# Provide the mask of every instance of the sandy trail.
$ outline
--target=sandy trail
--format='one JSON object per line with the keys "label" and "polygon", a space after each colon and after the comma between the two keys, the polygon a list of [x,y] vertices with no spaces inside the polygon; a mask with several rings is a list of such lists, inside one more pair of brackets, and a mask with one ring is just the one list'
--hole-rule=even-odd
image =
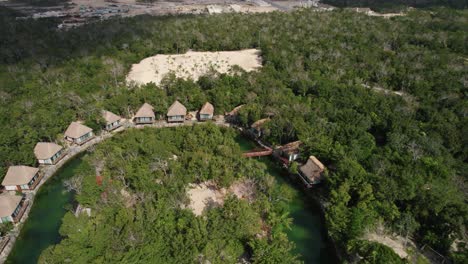
{"label": "sandy trail", "polygon": [[171,55],[158,55],[143,59],[139,64],[133,64],[131,70],[126,79],[128,83],[145,84],[153,82],[158,85],[167,73],[173,72],[179,78],[197,80],[201,76],[213,69],[220,73],[227,73],[232,66],[237,65],[248,72],[255,70],[261,67],[261,62],[260,51],[256,49],[246,49],[248,50],[213,52],[199,52],[189,51],[185,54]]}

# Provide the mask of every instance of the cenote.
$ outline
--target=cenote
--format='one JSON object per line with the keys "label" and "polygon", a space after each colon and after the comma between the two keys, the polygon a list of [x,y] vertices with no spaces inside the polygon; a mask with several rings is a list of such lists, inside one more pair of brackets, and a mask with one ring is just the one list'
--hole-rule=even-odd
{"label": "cenote", "polygon": [[[279,184],[284,184],[294,190],[294,196],[290,204],[290,216],[294,220],[288,233],[288,238],[296,244],[295,252],[300,254],[302,261],[307,264],[324,263],[338,263],[338,261],[331,242],[328,240],[323,217],[322,216],[320,207],[315,200],[312,199],[301,190],[301,186],[291,181],[286,172],[269,158],[265,157],[258,159],[267,165],[268,173],[275,177]],[[241,150],[246,151],[256,148],[256,144],[244,137],[238,136],[236,140],[240,146]]]}
{"label": "cenote", "polygon": [[40,255],[48,246],[59,243],[61,239],[59,229],[62,223],[62,219],[66,212],[71,209],[71,205],[73,200],[73,194],[66,191],[63,183],[66,179],[71,177],[81,162],[81,155],[68,162],[42,186],[35,198],[33,206],[17,240],[12,251],[9,256],[6,263],[18,263],[25,264],[29,263],[33,264],[37,262]]}
{"label": "cenote", "polygon": [[[25,223],[11,253],[8,258],[7,263],[37,263],[41,253],[49,246],[59,243],[61,239],[59,232],[64,214],[72,208],[73,194],[66,191],[63,182],[73,175],[82,161],[82,156],[78,156],[67,163],[45,184],[41,188],[36,197],[28,219]],[[285,184],[296,191],[290,205],[290,216],[294,219],[287,236],[296,244],[295,252],[299,254],[304,263],[336,263],[336,256],[327,240],[326,232],[320,209],[316,202],[299,190],[300,186],[295,186],[290,180],[286,178],[283,170],[268,158],[259,159],[267,165],[269,173],[274,176],[280,184]],[[255,147],[254,143],[243,137],[235,138],[242,150],[249,150]]]}

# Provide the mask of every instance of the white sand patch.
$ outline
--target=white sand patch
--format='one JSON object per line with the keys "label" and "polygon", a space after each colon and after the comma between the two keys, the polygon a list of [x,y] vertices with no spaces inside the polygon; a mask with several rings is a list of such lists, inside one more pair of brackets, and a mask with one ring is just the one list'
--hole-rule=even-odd
{"label": "white sand patch", "polygon": [[208,181],[203,183],[195,185],[194,183],[189,186],[188,195],[190,199],[190,203],[188,207],[192,210],[194,214],[198,216],[202,215],[204,209],[208,206],[220,206],[223,204],[226,191],[224,188],[218,189],[212,181]]}
{"label": "white sand patch", "polygon": [[223,206],[225,197],[229,194],[233,194],[239,199],[245,199],[249,201],[253,201],[255,194],[255,182],[248,180],[243,180],[233,183],[227,191],[225,188],[220,188],[212,181],[207,181],[203,183],[199,184],[190,184],[187,193],[190,200],[188,208],[192,210],[195,215],[200,216],[206,208],[209,208],[215,206]]}
{"label": "white sand patch", "polygon": [[246,49],[248,50],[215,52],[199,52],[189,51],[185,54],[171,55],[158,55],[144,59],[137,64],[133,64],[129,74],[126,79],[128,83],[134,82],[137,84],[146,84],[152,82],[159,85],[165,75],[172,72],[179,78],[198,80],[198,78],[213,69],[220,73],[227,73],[232,66],[237,65],[248,72],[255,70],[261,67],[261,63],[260,50],[256,49]]}
{"label": "white sand patch", "polygon": [[255,184],[252,180],[247,179],[247,180],[238,181],[232,184],[229,189],[228,192],[233,194],[239,199],[245,199],[249,201],[250,202],[254,200],[255,198],[255,193],[256,189]]}

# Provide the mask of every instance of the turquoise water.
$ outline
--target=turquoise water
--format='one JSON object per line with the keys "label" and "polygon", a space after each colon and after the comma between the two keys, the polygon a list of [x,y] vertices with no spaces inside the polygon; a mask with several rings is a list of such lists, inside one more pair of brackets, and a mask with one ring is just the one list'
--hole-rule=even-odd
{"label": "turquoise water", "polygon": [[[81,157],[77,157],[66,164],[45,184],[41,188],[36,198],[28,219],[22,229],[19,237],[6,263],[35,264],[43,250],[52,245],[59,243],[61,239],[59,232],[63,217],[70,208],[73,200],[73,194],[66,191],[63,185],[63,181],[72,176],[77,168],[82,162]],[[258,159],[268,165],[268,172],[275,177],[280,184],[286,184],[294,190],[294,197],[290,204],[290,216],[294,219],[288,234],[289,239],[296,244],[295,252],[299,254],[304,263],[336,263],[335,256],[326,238],[326,232],[320,210],[315,201],[304,193],[312,190],[303,191],[287,178],[283,169],[278,166],[268,158]],[[235,138],[243,151],[255,148],[255,144],[244,137],[239,137]]]}
{"label": "turquoise water", "polygon": [[66,191],[62,181],[72,176],[74,172],[81,162],[81,157],[77,157],[66,164],[50,179],[41,187],[36,197],[28,218],[24,225],[11,253],[8,258],[6,263],[31,264],[37,263],[39,257],[43,250],[49,246],[60,242],[61,238],[59,233],[59,229],[62,223],[62,219],[66,212],[70,210],[73,199],[73,194]]}
{"label": "turquoise water", "polygon": [[267,158],[260,160],[268,165],[268,172],[275,177],[279,184],[286,184],[294,190],[294,196],[289,205],[290,216],[294,220],[288,233],[288,238],[296,244],[295,252],[299,254],[301,260],[308,264],[317,263],[336,263],[335,255],[331,249],[330,243],[327,242],[327,235],[324,226],[324,222],[321,216],[321,210],[317,202],[307,196],[305,192],[312,192],[314,189],[304,190],[300,190],[301,186],[292,182],[288,177],[287,172]]}
{"label": "turquoise water", "polygon": [[[294,197],[291,202],[289,207],[290,213],[290,217],[294,219],[290,230],[287,232],[288,238],[296,244],[295,253],[299,254],[302,261],[307,264],[324,263],[337,263],[336,256],[332,249],[332,245],[328,242],[324,222],[321,216],[321,211],[317,202],[310,198],[306,192],[313,192],[313,189],[307,190],[302,190],[302,186],[291,181],[288,177],[287,172],[268,158],[261,158],[258,160],[268,165],[268,172],[275,177],[279,184],[286,184],[291,187],[294,193]],[[244,137],[235,138],[243,152],[257,147],[254,143]]]}

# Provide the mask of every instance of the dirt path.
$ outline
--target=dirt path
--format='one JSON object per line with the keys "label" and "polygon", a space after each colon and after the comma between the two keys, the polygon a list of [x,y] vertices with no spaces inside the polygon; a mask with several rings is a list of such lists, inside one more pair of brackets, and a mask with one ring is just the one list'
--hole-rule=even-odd
{"label": "dirt path", "polygon": [[408,254],[405,249],[408,247],[406,245],[405,247],[405,242],[403,238],[399,237],[394,238],[386,235],[381,235],[374,233],[370,233],[364,238],[370,241],[377,242],[393,249],[395,253],[399,255],[402,258],[407,258]]}

